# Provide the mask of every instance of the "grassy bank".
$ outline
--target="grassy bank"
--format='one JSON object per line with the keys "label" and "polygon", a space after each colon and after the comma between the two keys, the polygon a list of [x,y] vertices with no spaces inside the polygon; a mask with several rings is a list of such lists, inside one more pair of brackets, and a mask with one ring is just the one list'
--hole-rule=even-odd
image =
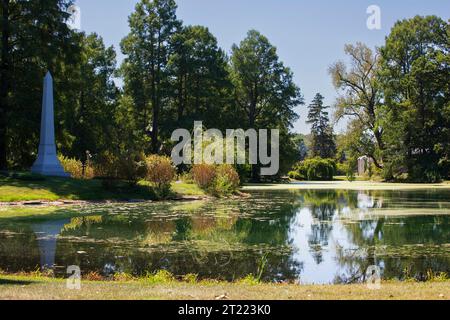
{"label": "grassy bank", "polygon": [[[140,182],[137,186],[130,187],[123,183],[113,190],[108,190],[103,187],[101,181],[97,180],[88,180],[68,179],[49,177],[37,177],[29,175],[18,175],[13,177],[0,176],[0,202],[34,201],[39,200],[45,201],[68,200],[118,200],[116,201],[133,199],[152,200],[156,200],[155,194],[150,186]],[[174,183],[173,186],[174,197],[181,196],[203,196],[204,194],[197,186],[180,183]]]}
{"label": "grassy bank", "polygon": [[305,285],[283,284],[258,284],[207,282],[189,283],[188,282],[135,280],[131,281],[82,281],[81,290],[71,290],[67,289],[65,280],[39,277],[0,275],[0,299],[99,299],[103,300],[124,299],[156,299],[175,300],[179,299],[198,300],[230,299],[235,300],[265,300],[269,299],[292,300],[369,300],[373,299],[390,300],[450,300],[450,294],[449,289],[450,281],[418,283],[414,282],[383,282],[380,290],[369,290],[366,285]]}

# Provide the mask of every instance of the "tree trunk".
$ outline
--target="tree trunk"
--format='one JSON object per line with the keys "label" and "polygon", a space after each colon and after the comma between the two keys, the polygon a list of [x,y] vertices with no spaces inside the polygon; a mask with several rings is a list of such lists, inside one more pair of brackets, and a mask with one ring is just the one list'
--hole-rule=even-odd
{"label": "tree trunk", "polygon": [[7,170],[7,128],[8,104],[9,78],[9,40],[10,36],[9,21],[9,6],[10,0],[2,0],[1,4],[2,8],[2,17],[1,25],[2,29],[1,42],[0,83],[0,170]]}
{"label": "tree trunk", "polygon": [[152,88],[153,93],[152,104],[152,122],[151,143],[151,150],[153,154],[157,154],[158,152],[158,131],[159,113],[159,109],[157,96],[156,91],[156,86],[155,81],[153,81]]}
{"label": "tree trunk", "polygon": [[[256,120],[256,101],[254,100],[251,104],[250,108],[249,117],[249,129],[254,129],[256,130],[255,126]],[[251,167],[252,167],[251,180],[256,183],[261,181],[260,172],[260,165],[258,164],[252,164]],[[259,147],[258,145],[258,149],[259,151]]]}
{"label": "tree trunk", "polygon": [[184,77],[185,77],[183,73],[182,74],[181,72],[179,81],[178,104],[178,112],[177,121],[180,126],[183,116],[185,107],[184,92]]}

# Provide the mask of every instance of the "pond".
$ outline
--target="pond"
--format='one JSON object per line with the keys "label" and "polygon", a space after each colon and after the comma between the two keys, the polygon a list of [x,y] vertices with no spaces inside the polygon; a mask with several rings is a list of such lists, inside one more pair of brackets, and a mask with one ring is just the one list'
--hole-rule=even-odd
{"label": "pond", "polygon": [[68,266],[73,265],[80,266],[82,273],[97,272],[107,276],[117,272],[126,272],[138,276],[164,269],[178,276],[192,273],[206,279],[235,280],[251,274],[260,276],[265,281],[284,281],[321,284],[338,283],[353,283],[363,281],[367,267],[374,265],[380,267],[383,279],[401,279],[406,276],[425,277],[428,270],[450,273],[450,190],[366,191],[324,190],[273,190],[269,191],[252,191],[250,199],[214,200],[206,201],[122,204],[94,204],[56,209],[44,215],[33,215],[31,209],[22,216],[7,215],[0,219],[0,269],[7,272],[33,271],[39,269],[52,269],[57,276],[64,277]]}

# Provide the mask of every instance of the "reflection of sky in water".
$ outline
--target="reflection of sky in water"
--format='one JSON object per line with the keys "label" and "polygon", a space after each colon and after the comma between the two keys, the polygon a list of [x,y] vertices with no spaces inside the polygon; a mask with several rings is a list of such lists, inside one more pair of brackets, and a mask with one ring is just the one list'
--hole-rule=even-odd
{"label": "reflection of sky in water", "polygon": [[302,208],[294,215],[288,235],[289,239],[294,249],[293,260],[303,264],[303,268],[299,279],[301,283],[331,283],[335,280],[336,272],[339,268],[337,263],[336,248],[338,245],[344,249],[355,249],[348,241],[347,236],[347,232],[342,224],[337,221],[333,221],[332,227],[330,232],[327,236],[327,242],[323,246],[320,242],[317,246],[320,250],[320,257],[319,262],[311,250],[309,241],[313,232],[312,227],[322,222],[314,219],[309,208]]}

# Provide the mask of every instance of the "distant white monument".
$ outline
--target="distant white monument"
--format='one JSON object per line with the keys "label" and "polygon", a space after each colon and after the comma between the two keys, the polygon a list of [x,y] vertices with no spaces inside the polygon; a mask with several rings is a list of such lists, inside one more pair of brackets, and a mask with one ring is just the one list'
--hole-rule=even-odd
{"label": "distant white monument", "polygon": [[40,144],[39,146],[38,157],[31,170],[32,173],[48,176],[69,177],[70,175],[65,172],[57,157],[55,140],[54,127],[53,79],[49,71],[44,78],[44,83],[41,120]]}
{"label": "distant white monument", "polygon": [[371,157],[365,156],[361,156],[363,157],[358,158],[358,174],[359,176],[363,176],[367,171],[368,173],[369,168],[374,161],[373,160]]}

